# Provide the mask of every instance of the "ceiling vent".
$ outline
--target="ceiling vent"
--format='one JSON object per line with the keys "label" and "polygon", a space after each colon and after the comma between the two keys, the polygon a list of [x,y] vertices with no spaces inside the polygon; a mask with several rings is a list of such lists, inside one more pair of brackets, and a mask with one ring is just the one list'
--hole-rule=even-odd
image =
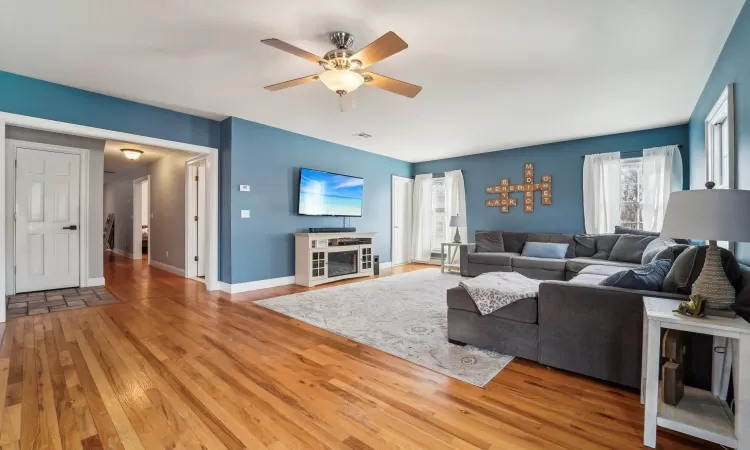
{"label": "ceiling vent", "polygon": [[354,136],[366,139],[372,138],[372,135],[369,134],[364,132],[362,132],[354,134]]}

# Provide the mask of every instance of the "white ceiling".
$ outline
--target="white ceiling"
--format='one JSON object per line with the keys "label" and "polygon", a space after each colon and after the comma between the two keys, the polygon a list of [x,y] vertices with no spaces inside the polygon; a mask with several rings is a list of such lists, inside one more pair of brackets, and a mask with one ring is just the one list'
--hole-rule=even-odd
{"label": "white ceiling", "polygon": [[[120,97],[218,119],[234,116],[413,162],[686,122],[744,0],[468,0],[464,1],[384,0],[289,0],[270,2],[239,0],[133,0],[114,2],[95,0],[28,0],[4,2],[0,22],[0,69]],[[399,34],[411,47],[371,68],[376,72],[423,86],[423,91],[413,100],[365,86],[357,91],[357,109],[340,114],[336,95],[317,82],[277,92],[264,91],[263,86],[320,72],[317,65],[259,43],[261,39],[275,37],[322,56],[331,47],[326,33],[342,29],[356,35],[355,51],[389,30]],[[366,141],[351,135],[364,131],[374,136]]]}
{"label": "white ceiling", "polygon": [[[135,175],[141,176],[146,166],[162,158],[167,154],[181,151],[158,147],[108,140],[105,142],[104,155],[104,184],[117,180]],[[138,160],[128,160],[122,152],[123,148],[136,149],[144,152]]]}

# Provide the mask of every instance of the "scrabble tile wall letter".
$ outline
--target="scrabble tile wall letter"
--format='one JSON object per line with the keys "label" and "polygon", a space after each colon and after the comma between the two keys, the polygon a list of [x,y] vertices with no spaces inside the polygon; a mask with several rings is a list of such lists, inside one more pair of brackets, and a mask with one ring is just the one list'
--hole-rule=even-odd
{"label": "scrabble tile wall letter", "polygon": [[485,207],[498,207],[502,213],[508,213],[510,206],[517,206],[518,202],[516,198],[510,198],[508,194],[517,193],[524,193],[522,202],[524,212],[530,213],[534,211],[534,192],[541,191],[541,204],[545,206],[552,204],[552,179],[551,175],[545,175],[541,177],[541,183],[534,183],[534,163],[525,163],[524,170],[523,184],[510,184],[510,180],[506,178],[501,180],[499,185],[491,186],[486,187],[486,194],[499,194],[501,198],[485,200]]}

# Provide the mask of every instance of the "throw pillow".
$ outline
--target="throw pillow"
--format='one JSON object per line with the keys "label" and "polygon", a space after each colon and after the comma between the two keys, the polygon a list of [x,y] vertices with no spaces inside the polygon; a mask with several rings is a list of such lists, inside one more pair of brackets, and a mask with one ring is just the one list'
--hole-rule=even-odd
{"label": "throw pillow", "polygon": [[596,245],[596,253],[592,257],[592,258],[605,260],[609,259],[610,253],[616,243],[622,235],[610,234],[595,235]]}
{"label": "throw pillow", "polygon": [[556,243],[526,242],[523,248],[522,254],[523,256],[544,258],[553,259],[565,259],[569,244]]}
{"label": "throw pillow", "polygon": [[653,261],[655,256],[663,250],[667,248],[672,245],[676,245],[676,242],[674,240],[666,238],[656,238],[648,244],[643,252],[642,258],[640,262],[642,264],[647,264]]}
{"label": "throw pillow", "polygon": [[496,231],[477,231],[475,234],[476,252],[505,252],[504,242],[502,232]]}
{"label": "throw pillow", "polygon": [[628,262],[637,264],[641,264],[644,252],[649,243],[656,239],[654,236],[631,235],[625,234],[620,236],[620,238],[614,246],[610,254],[608,259],[612,261]]}
{"label": "throw pillow", "polygon": [[689,245],[685,244],[675,244],[662,249],[653,257],[652,261],[663,259],[669,260],[674,262],[677,258],[682,252],[690,247]]}
{"label": "throw pillow", "polygon": [[574,237],[575,245],[575,257],[593,257],[596,253],[596,235],[577,235]]}
{"label": "throw pillow", "polygon": [[658,260],[651,263],[627,270],[616,273],[601,281],[599,285],[624,288],[629,289],[651,291],[662,291],[662,286],[671,266],[671,262],[667,260]]}
{"label": "throw pillow", "polygon": [[507,252],[518,253],[520,254],[525,243],[527,238],[527,233],[513,232],[502,232],[503,238],[506,253]]}
{"label": "throw pillow", "polygon": [[[700,274],[704,264],[707,246],[693,246],[683,251],[676,259],[664,283],[663,287],[665,292],[677,293],[687,295],[691,294],[693,284]],[[722,264],[728,279],[736,289],[741,289],[742,277],[739,265],[732,253],[726,249],[720,248]]]}

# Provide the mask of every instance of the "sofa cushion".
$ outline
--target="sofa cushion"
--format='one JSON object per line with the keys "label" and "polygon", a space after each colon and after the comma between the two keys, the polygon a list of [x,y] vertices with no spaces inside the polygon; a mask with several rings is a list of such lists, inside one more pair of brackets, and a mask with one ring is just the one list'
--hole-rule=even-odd
{"label": "sofa cushion", "polygon": [[637,267],[639,264],[628,263],[622,262],[580,257],[581,258],[577,258],[566,260],[566,270],[570,272],[578,273],[587,266],[600,265],[619,267],[623,270],[630,268]]}
{"label": "sofa cushion", "polygon": [[593,257],[596,252],[596,235],[577,235],[573,237],[575,242],[574,251],[574,257]]}
{"label": "sofa cushion", "polygon": [[527,233],[511,232],[502,232],[506,252],[518,253],[519,254],[521,253],[527,238]]}
{"label": "sofa cushion", "polygon": [[690,245],[684,244],[675,244],[662,249],[656,254],[652,260],[666,259],[674,262],[676,259],[682,252],[690,247]]}
{"label": "sofa cushion", "polygon": [[569,244],[565,243],[532,242],[532,241],[527,241],[524,246],[522,254],[524,256],[555,259],[564,259],[569,248]]}
{"label": "sofa cushion", "polygon": [[511,266],[511,258],[519,254],[504,252],[484,252],[482,253],[472,253],[468,254],[468,262],[474,264],[479,264],[499,266]]}
{"label": "sofa cushion", "polygon": [[622,235],[623,234],[636,235],[644,236],[659,237],[660,233],[635,229],[619,226],[615,226],[615,230],[614,233]]}
{"label": "sofa cushion", "polygon": [[[486,316],[493,317],[497,317],[509,320],[526,323],[537,323],[537,298],[527,298],[516,301],[497,310]],[[475,313],[481,315],[475,304],[465,289],[461,287],[455,287],[447,290],[447,303],[449,308],[458,309]]]}
{"label": "sofa cushion", "polygon": [[575,257],[575,241],[573,235],[560,233],[527,233],[526,242],[555,243],[568,244],[568,248],[565,257],[570,258]]}
{"label": "sofa cushion", "polygon": [[625,234],[620,236],[620,237],[613,247],[608,259],[614,261],[628,262],[632,263],[641,264],[642,260],[643,254],[649,243],[650,243],[657,238],[650,236],[631,235]]}
{"label": "sofa cushion", "polygon": [[[698,277],[703,267],[705,260],[707,246],[693,246],[683,251],[675,260],[664,282],[663,289],[665,292],[669,292],[689,295],[691,293],[693,284]],[[728,279],[736,289],[742,290],[742,274],[738,263],[732,253],[720,247],[722,263]]]}
{"label": "sofa cushion", "polygon": [[582,269],[579,273],[579,275],[594,275],[607,277],[614,274],[625,270],[622,266],[608,265],[591,265]]}
{"label": "sofa cushion", "polygon": [[672,263],[667,260],[658,260],[651,263],[643,265],[639,267],[616,273],[601,281],[599,285],[618,287],[628,289],[652,291],[661,291],[663,283],[670,269]]}
{"label": "sofa cushion", "polygon": [[556,271],[565,272],[566,260],[521,256],[513,256],[511,264],[513,268],[534,269],[538,269]]}
{"label": "sofa cushion", "polygon": [[503,237],[503,233],[499,231],[476,231],[475,236],[476,252],[489,252],[494,253],[501,252],[505,252],[505,249]]}
{"label": "sofa cushion", "polygon": [[592,258],[604,260],[608,260],[611,252],[617,241],[620,239],[621,235],[607,234],[595,235],[596,243],[596,253],[592,257]]}
{"label": "sofa cushion", "polygon": [[598,286],[601,282],[607,278],[607,276],[594,274],[579,274],[567,282],[575,284],[580,284],[592,286]]}

